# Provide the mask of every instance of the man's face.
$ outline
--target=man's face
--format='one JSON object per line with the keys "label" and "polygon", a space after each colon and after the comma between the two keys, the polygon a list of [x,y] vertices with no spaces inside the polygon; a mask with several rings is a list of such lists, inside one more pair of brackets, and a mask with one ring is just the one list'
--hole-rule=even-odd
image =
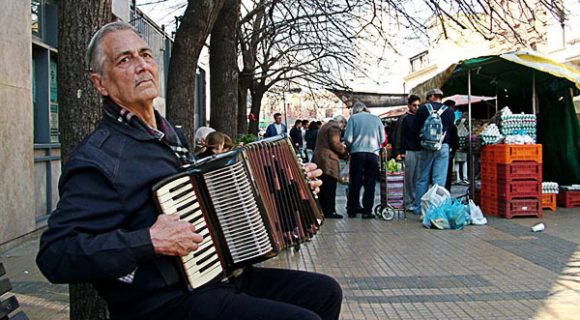
{"label": "man's face", "polygon": [[409,111],[413,114],[415,114],[417,111],[420,105],[420,104],[419,100],[415,100],[410,104],[408,104]]}
{"label": "man's face", "polygon": [[144,40],[131,30],[120,30],[111,32],[105,35],[102,42],[102,48],[105,57],[102,70],[104,74],[100,75],[95,73],[91,74],[91,79],[101,95],[110,97],[113,101],[122,106],[130,109],[142,107],[151,106],[154,98],[158,97],[158,72],[157,65],[153,57],[152,52]]}
{"label": "man's face", "polygon": [[282,121],[282,117],[280,116],[275,116],[275,117],[274,119],[276,124],[280,124]]}

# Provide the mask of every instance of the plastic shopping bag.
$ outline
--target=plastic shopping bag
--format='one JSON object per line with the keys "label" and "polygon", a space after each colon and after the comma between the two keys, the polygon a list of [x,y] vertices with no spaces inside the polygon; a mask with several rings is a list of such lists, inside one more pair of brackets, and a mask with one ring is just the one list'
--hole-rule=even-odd
{"label": "plastic shopping bag", "polygon": [[453,229],[462,230],[469,222],[470,218],[463,204],[456,199],[446,198],[438,205],[429,206],[423,219],[423,224],[426,228],[447,229]]}
{"label": "plastic shopping bag", "polygon": [[473,201],[474,200],[469,200],[469,208],[471,220],[471,223],[475,225],[483,225],[487,224],[487,219],[484,217],[482,212],[479,206],[476,205]]}
{"label": "plastic shopping bag", "polygon": [[444,187],[434,184],[421,198],[421,215],[424,217],[427,211],[430,206],[439,206],[446,199],[450,198],[450,194]]}
{"label": "plastic shopping bag", "polygon": [[341,170],[339,176],[339,183],[346,185],[348,185],[350,180],[349,179],[349,164],[347,161],[346,163],[342,169]]}

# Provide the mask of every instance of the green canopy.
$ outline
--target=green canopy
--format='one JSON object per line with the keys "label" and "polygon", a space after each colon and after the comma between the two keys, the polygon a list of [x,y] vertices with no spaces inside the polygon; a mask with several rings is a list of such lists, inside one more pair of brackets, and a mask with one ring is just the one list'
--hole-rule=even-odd
{"label": "green canopy", "polygon": [[[426,92],[433,88],[441,88],[446,95],[461,94],[496,96],[500,108],[508,106],[515,112],[538,113],[538,143],[543,144],[543,169],[545,181],[554,181],[564,184],[580,183],[580,125],[576,116],[572,98],[580,92],[580,71],[566,65],[551,60],[538,54],[519,51],[470,59],[452,65],[442,72],[412,89],[412,93],[424,97]],[[468,92],[469,81],[471,86],[471,92]],[[538,99],[533,99],[534,93]]]}

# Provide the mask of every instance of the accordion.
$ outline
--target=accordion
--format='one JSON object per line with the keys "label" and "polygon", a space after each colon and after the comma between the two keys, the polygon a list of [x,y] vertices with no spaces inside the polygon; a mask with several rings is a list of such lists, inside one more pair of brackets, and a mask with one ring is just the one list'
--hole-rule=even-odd
{"label": "accordion", "polygon": [[154,198],[162,214],[178,214],[181,220],[191,222],[203,239],[197,250],[181,258],[185,275],[191,289],[229,277],[238,269],[273,257],[283,250],[290,247],[299,248],[300,244],[310,239],[318,231],[323,219],[317,198],[310,188],[299,160],[289,140],[281,135],[245,145],[232,151],[206,158],[186,167],[184,171],[160,181],[153,188]]}

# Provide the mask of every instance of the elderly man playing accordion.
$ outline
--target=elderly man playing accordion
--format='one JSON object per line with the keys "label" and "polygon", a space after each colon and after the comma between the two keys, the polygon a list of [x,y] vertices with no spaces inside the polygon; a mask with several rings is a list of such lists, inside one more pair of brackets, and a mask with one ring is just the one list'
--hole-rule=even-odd
{"label": "elderly man playing accordion", "polygon": [[[181,166],[192,160],[187,141],[182,134],[153,108],[153,100],[158,94],[158,70],[151,49],[129,24],[114,21],[96,32],[89,45],[87,55],[91,70],[90,79],[103,98],[103,119],[99,125],[75,150],[64,168],[59,185],[60,199],[57,208],[48,220],[48,228],[41,237],[37,263],[43,274],[53,283],[91,282],[107,303],[112,319],[338,319],[342,297],[341,288],[335,280],[325,275],[299,271],[248,267],[237,277],[189,291],[179,270],[179,257],[196,250],[202,239],[191,223],[179,221],[177,215],[160,215],[152,198],[152,186],[161,179],[176,174]],[[307,176],[314,178],[322,173],[314,166],[307,166]]]}

